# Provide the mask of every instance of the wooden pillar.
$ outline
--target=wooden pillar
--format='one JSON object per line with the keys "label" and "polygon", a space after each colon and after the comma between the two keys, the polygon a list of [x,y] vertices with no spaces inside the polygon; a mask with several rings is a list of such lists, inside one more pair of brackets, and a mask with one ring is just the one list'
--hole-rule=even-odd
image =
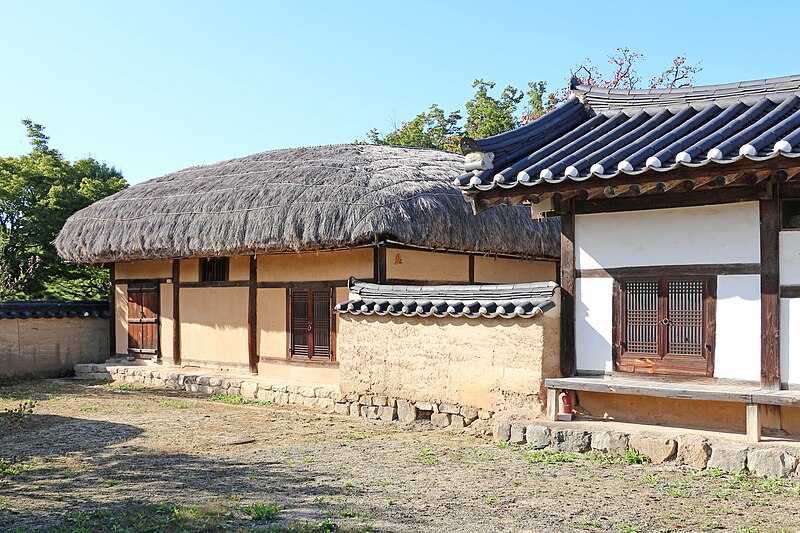
{"label": "wooden pillar", "polygon": [[116,356],[116,295],[115,272],[115,263],[111,263],[109,266],[110,286],[109,293],[109,322],[108,326],[109,336],[109,357],[112,358]]}
{"label": "wooden pillar", "polygon": [[468,257],[468,280],[470,284],[475,284],[475,257],[472,253]]}
{"label": "wooden pillar", "polygon": [[374,248],[373,261],[373,278],[375,283],[386,283],[386,272],[387,268],[386,263],[386,248],[380,243],[376,243]]}
{"label": "wooden pillar", "polygon": [[547,420],[552,421],[556,421],[557,417],[558,409],[557,390],[553,388],[547,388],[546,414]]}
{"label": "wooden pillar", "polygon": [[252,373],[258,373],[258,363],[259,359],[258,350],[257,308],[257,259],[256,255],[250,255],[250,261],[248,291],[248,321],[247,325],[248,335],[248,344],[249,368]]}
{"label": "wooden pillar", "polygon": [[173,365],[181,365],[181,330],[180,307],[180,259],[174,259],[172,263],[173,317]]}
{"label": "wooden pillar", "polygon": [[761,441],[762,426],[760,418],[760,412],[759,405],[755,404],[748,404],[746,407],[746,428],[747,442],[754,443]]}
{"label": "wooden pillar", "polygon": [[771,193],[768,199],[759,200],[760,221],[761,307],[761,388],[775,390],[781,388],[780,362],[780,305],[779,288],[780,284],[779,245],[780,215],[777,185],[771,184]]}
{"label": "wooden pillar", "polygon": [[561,208],[561,263],[560,276],[561,298],[560,324],[561,328],[560,335],[560,369],[562,377],[574,376],[576,372],[575,330],[575,291],[576,283],[575,260],[575,214],[574,201],[569,200],[562,203]]}

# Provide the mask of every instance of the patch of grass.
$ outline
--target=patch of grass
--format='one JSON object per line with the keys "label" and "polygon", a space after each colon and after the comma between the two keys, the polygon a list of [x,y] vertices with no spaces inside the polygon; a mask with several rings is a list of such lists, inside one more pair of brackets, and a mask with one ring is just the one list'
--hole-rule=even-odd
{"label": "patch of grass", "polygon": [[430,465],[434,465],[438,463],[438,459],[434,456],[434,452],[430,449],[421,449],[418,455],[419,461],[425,464]]}
{"label": "patch of grass", "polygon": [[627,449],[621,456],[623,461],[629,464],[643,464],[651,462],[651,458],[637,450],[631,449]]}
{"label": "patch of grass", "polygon": [[623,524],[617,524],[615,528],[618,533],[639,533],[639,528],[634,525],[630,525],[622,523]]}
{"label": "patch of grass", "polygon": [[83,412],[89,412],[97,410],[95,409],[97,408],[89,405],[85,405],[80,407],[80,411]]}
{"label": "patch of grass", "polygon": [[302,459],[302,462],[307,464],[316,462],[314,457],[307,456]]}
{"label": "patch of grass", "polygon": [[495,446],[500,449],[504,449],[517,450],[519,449],[519,445],[514,443],[512,443],[509,441],[499,441],[495,443]]}
{"label": "patch of grass", "polygon": [[343,485],[343,486],[345,489],[349,489],[354,488],[354,486],[352,482],[345,482]]}
{"label": "patch of grass", "polygon": [[349,434],[344,436],[344,439],[349,441],[353,441],[362,440],[367,438],[365,435],[361,434]]}
{"label": "patch of grass", "polygon": [[259,474],[258,473],[257,471],[252,471],[248,474],[248,478],[252,480],[257,479]]}
{"label": "patch of grass", "polygon": [[279,505],[271,504],[261,501],[257,501],[243,508],[243,510],[248,513],[251,519],[255,521],[272,521],[276,519],[281,509]]}
{"label": "patch of grass", "polygon": [[138,531],[179,532],[223,531],[228,529],[228,523],[233,517],[230,510],[213,505],[199,506],[188,506],[180,504],[163,503],[163,504],[131,505],[121,508],[73,512],[67,515],[63,526],[52,530],[57,532],[88,531],[111,531],[134,532]]}
{"label": "patch of grass", "polygon": [[484,499],[484,503],[487,505],[493,505],[498,502],[502,498],[503,492],[496,490],[489,493]]}
{"label": "patch of grass", "polygon": [[241,396],[229,396],[225,394],[220,393],[210,396],[208,400],[223,403],[245,405],[269,405],[270,402],[265,401],[261,400],[254,400],[246,399]]}
{"label": "patch of grass", "polygon": [[525,460],[531,463],[539,463],[550,464],[574,462],[578,457],[577,453],[569,452],[563,452],[552,450],[533,450],[524,455]]}
{"label": "patch of grass", "polygon": [[497,458],[488,450],[480,449],[473,453],[474,458],[484,461],[492,461]]}
{"label": "patch of grass", "polygon": [[588,530],[601,527],[600,521],[582,518],[578,518],[566,524],[574,529]]}
{"label": "patch of grass", "polygon": [[0,458],[0,479],[8,477],[13,477],[33,468],[32,464],[22,462],[17,459],[4,459]]}
{"label": "patch of grass", "polygon": [[194,408],[198,407],[199,403],[191,401],[171,400],[163,400],[161,404],[167,407],[181,409],[185,409]]}
{"label": "patch of grass", "polygon": [[120,482],[120,480],[116,479],[108,479],[106,480],[105,481],[106,485],[110,487],[113,486],[118,485]]}
{"label": "patch of grass", "polygon": [[340,516],[344,518],[357,518],[362,520],[366,518],[365,514],[362,513],[352,508],[346,508],[340,512]]}
{"label": "patch of grass", "polygon": [[382,486],[388,486],[391,482],[391,478],[389,477],[385,477],[380,480],[381,487]]}
{"label": "patch of grass", "polygon": [[717,529],[723,529],[725,528],[718,523],[718,522],[713,521],[711,522],[706,522],[702,523],[698,526],[698,530],[701,531],[709,531]]}
{"label": "patch of grass", "polygon": [[34,400],[25,400],[19,404],[16,408],[8,408],[0,413],[0,432],[14,428],[19,428],[25,424],[33,413],[35,406]]}

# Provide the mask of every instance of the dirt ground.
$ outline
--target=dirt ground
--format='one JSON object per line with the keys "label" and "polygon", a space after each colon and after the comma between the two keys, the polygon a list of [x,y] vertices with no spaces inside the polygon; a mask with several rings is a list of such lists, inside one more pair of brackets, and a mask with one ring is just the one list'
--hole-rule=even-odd
{"label": "dirt ground", "polygon": [[242,507],[257,500],[280,505],[279,519],[314,523],[333,518],[339,525],[375,531],[543,531],[604,530],[628,532],[725,529],[736,531],[800,531],[800,493],[796,481],[768,480],[681,468],[621,463],[594,456],[545,455],[514,447],[498,447],[476,430],[455,433],[418,424],[412,428],[268,405],[237,405],[149,390],[124,390],[105,385],[86,385],[66,380],[45,380],[0,387],[0,412],[32,397],[36,402],[33,413],[14,426],[0,426],[0,458],[5,460],[0,480],[0,530],[64,527],[65,516],[94,509],[116,509],[141,503],[184,503],[193,505],[223,500]]}

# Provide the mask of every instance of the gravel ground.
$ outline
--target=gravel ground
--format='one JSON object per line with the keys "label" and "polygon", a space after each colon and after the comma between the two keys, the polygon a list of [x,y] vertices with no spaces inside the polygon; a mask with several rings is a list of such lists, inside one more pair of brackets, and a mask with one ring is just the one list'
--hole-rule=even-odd
{"label": "gravel ground", "polygon": [[67,380],[42,380],[0,387],[0,410],[17,406],[22,399],[36,399],[35,411],[13,427],[0,423],[0,458],[20,468],[0,474],[0,530],[50,528],[61,525],[70,512],[145,503],[205,504],[223,499],[243,506],[253,501],[267,501],[281,506],[280,519],[316,522],[332,517],[342,525],[378,531],[566,531],[574,530],[655,531],[727,529],[737,531],[800,531],[800,491],[794,481],[760,479],[685,468],[619,463],[592,456],[547,455],[520,448],[495,446],[478,428],[455,433],[418,424],[407,427],[268,405],[236,405],[148,390],[120,390],[107,385],[78,384]]}

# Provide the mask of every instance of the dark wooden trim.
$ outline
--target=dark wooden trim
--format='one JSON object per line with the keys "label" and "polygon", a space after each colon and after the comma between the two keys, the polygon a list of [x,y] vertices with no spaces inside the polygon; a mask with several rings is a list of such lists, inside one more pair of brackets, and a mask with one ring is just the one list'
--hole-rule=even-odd
{"label": "dark wooden trim", "polygon": [[614,279],[612,289],[612,367],[618,370],[620,363],[620,359],[622,352],[621,341],[622,343],[622,325],[624,321],[623,317],[622,308],[623,297],[622,294],[622,285],[619,279]]}
{"label": "dark wooden trim", "polygon": [[387,258],[386,247],[380,244],[376,244],[373,250],[373,278],[376,283],[385,283],[387,278],[386,272],[387,270]]}
{"label": "dark wooden trim", "polygon": [[181,364],[182,360],[181,353],[181,329],[180,306],[180,260],[176,259],[172,263],[172,272],[173,310],[173,364],[177,366]]}
{"label": "dark wooden trim", "polygon": [[706,282],[706,295],[704,301],[704,347],[707,357],[707,376],[713,376],[715,367],[716,327],[717,291],[717,276],[709,276]]}
{"label": "dark wooden trim", "polygon": [[561,304],[560,317],[561,330],[560,335],[560,370],[562,378],[574,375],[576,370],[575,323],[575,289],[576,285],[575,264],[575,201],[569,200],[562,204],[561,229],[561,285],[560,300]]}
{"label": "dark wooden trim", "polygon": [[780,288],[780,298],[800,298],[800,285],[782,285]]}
{"label": "dark wooden trim", "polygon": [[470,284],[475,284],[475,255],[469,255],[468,270],[468,280]]}
{"label": "dark wooden trim", "polygon": [[208,282],[199,281],[195,282],[183,282],[179,284],[183,288],[219,288],[242,287],[249,287],[249,280],[228,280],[230,281]]}
{"label": "dark wooden trim", "polygon": [[255,255],[251,255],[249,263],[248,298],[248,322],[247,324],[248,336],[249,371],[253,373],[258,373],[258,340],[257,317],[257,259]]}
{"label": "dark wooden trim", "polygon": [[348,280],[325,280],[321,281],[295,282],[287,282],[281,281],[277,282],[271,281],[257,283],[257,288],[280,288],[289,289],[293,288],[300,289],[318,289],[332,287],[348,287]]}
{"label": "dark wooden trim", "polygon": [[109,266],[110,286],[109,293],[109,323],[108,327],[109,335],[109,357],[113,358],[116,354],[116,293],[115,270],[115,263],[111,263]]}
{"label": "dark wooden trim", "polygon": [[617,278],[635,276],[650,276],[693,274],[700,275],[757,275],[761,273],[761,265],[757,263],[731,263],[727,264],[700,264],[678,265],[645,266],[635,267],[621,267],[602,269],[580,269],[576,274],[578,278]]}
{"label": "dark wooden trim", "polygon": [[282,358],[263,356],[259,357],[259,363],[267,363],[279,365],[298,366],[308,366],[323,367],[338,368],[340,362],[336,361],[318,359],[304,360],[300,359]]}
{"label": "dark wooden trim", "polygon": [[123,284],[127,285],[134,284],[149,284],[158,283],[156,284],[169,283],[171,278],[119,278],[114,281],[118,284]]}
{"label": "dark wooden trim", "polygon": [[780,358],[780,300],[779,296],[780,280],[779,239],[780,223],[780,205],[777,185],[773,185],[772,198],[760,200],[760,257],[762,266],[761,275],[761,384],[763,388],[773,390],[781,388]]}
{"label": "dark wooden trim", "polygon": [[284,293],[286,313],[286,321],[285,325],[286,333],[286,361],[291,360],[292,335],[293,333],[292,329],[293,325],[292,318],[292,287],[281,287],[284,288]]}
{"label": "dark wooden trim", "polygon": [[330,321],[330,341],[329,339],[330,348],[331,362],[336,362],[337,360],[336,348],[338,317],[338,313],[334,312],[333,308],[336,306],[336,288],[331,286],[331,293],[330,300],[331,304]]}
{"label": "dark wooden trim", "polygon": [[415,279],[395,278],[391,278],[386,282],[397,285],[416,285],[423,286],[446,285],[470,285],[469,281],[438,280],[423,280]]}
{"label": "dark wooden trim", "polygon": [[405,244],[389,240],[384,242],[387,250],[399,250],[426,251],[438,253],[461,255],[476,255],[495,258],[525,260],[534,261],[557,262],[558,258],[529,255],[501,253],[486,253],[479,250],[461,250],[438,248],[433,248],[429,247]]}
{"label": "dark wooden trim", "polygon": [[718,189],[695,191],[690,194],[684,193],[665,193],[660,195],[589,200],[577,203],[576,214],[588,214],[612,212],[687,207],[733,203],[758,200],[763,189],[757,186],[733,186]]}

